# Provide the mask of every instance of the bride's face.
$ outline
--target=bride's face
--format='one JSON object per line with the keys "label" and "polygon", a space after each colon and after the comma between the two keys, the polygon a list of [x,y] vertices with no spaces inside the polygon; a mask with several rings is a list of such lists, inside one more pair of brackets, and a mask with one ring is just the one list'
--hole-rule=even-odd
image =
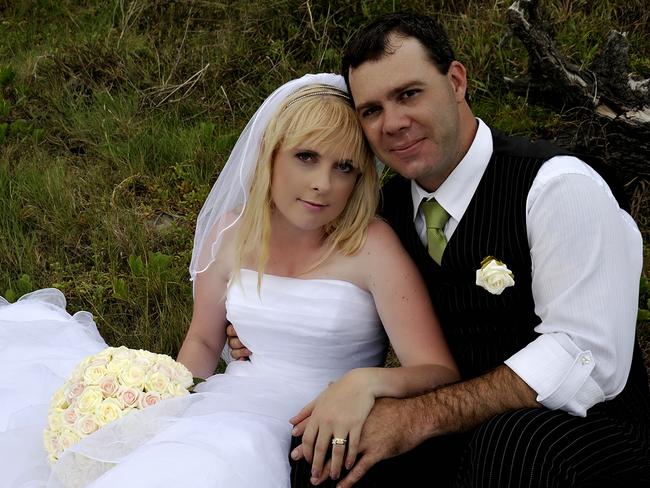
{"label": "bride's face", "polygon": [[306,141],[294,147],[281,146],[277,152],[274,162],[271,189],[271,196],[274,204],[276,217],[281,217],[295,227],[306,230],[318,229],[337,218],[343,211],[354,189],[359,171],[354,166],[350,154],[335,153],[332,149],[321,143],[317,144]]}

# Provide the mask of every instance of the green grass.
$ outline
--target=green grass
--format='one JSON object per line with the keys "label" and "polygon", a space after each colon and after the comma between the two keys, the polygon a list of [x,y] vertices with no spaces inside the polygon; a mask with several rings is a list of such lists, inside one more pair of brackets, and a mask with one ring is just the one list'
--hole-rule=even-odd
{"label": "green grass", "polygon": [[[66,294],[70,311],[91,310],[107,342],[176,354],[191,315],[191,286],[187,274],[196,215],[240,131],[265,96],[284,81],[311,71],[338,71],[340,50],[351,33],[367,20],[397,7],[430,13],[445,23],[470,76],[473,108],[485,120],[510,133],[551,136],[565,130],[575,130],[570,116],[549,112],[508,91],[502,77],[524,74],[527,61],[525,50],[507,27],[505,11],[510,1],[405,1],[318,2],[285,0],[245,1],[134,0],[0,0],[0,293],[13,299],[33,289],[55,285]],[[562,52],[577,63],[590,63],[611,27],[629,33],[632,67],[641,75],[649,76],[648,14],[641,0],[557,1],[546,2]],[[636,200],[636,217],[647,241],[649,234],[647,195],[638,181],[628,187]],[[648,322],[641,323],[641,334],[648,337]]]}

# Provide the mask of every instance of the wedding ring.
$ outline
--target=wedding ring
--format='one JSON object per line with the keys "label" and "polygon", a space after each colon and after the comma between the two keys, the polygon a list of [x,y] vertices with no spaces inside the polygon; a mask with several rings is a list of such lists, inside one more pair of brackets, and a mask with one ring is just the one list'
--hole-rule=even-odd
{"label": "wedding ring", "polygon": [[335,437],[333,437],[331,442],[332,446],[339,445],[344,445],[347,443],[347,439],[343,438]]}

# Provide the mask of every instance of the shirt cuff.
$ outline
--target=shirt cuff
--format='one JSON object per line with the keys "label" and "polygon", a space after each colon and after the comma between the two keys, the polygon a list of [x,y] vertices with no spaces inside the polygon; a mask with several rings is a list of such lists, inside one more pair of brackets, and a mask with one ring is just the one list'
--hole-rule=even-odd
{"label": "shirt cuff", "polygon": [[590,376],[596,364],[595,360],[589,350],[581,350],[572,343],[574,351],[569,352],[552,336],[556,334],[543,334],[535,340],[506,360],[505,364],[511,369],[538,394],[537,401],[549,409],[566,411],[573,415],[584,417],[590,407],[605,400],[604,393],[598,384]]}

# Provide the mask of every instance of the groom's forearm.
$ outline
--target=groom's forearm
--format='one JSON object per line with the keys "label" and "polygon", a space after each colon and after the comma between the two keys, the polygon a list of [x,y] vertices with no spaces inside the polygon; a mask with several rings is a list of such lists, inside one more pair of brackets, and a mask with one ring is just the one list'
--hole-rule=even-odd
{"label": "groom's forearm", "polygon": [[413,428],[426,438],[468,430],[503,412],[530,407],[540,407],[536,400],[536,393],[507,366],[501,365],[492,371],[479,377],[441,387],[429,393],[406,400],[409,404],[404,406],[409,410],[408,414],[413,420]]}

